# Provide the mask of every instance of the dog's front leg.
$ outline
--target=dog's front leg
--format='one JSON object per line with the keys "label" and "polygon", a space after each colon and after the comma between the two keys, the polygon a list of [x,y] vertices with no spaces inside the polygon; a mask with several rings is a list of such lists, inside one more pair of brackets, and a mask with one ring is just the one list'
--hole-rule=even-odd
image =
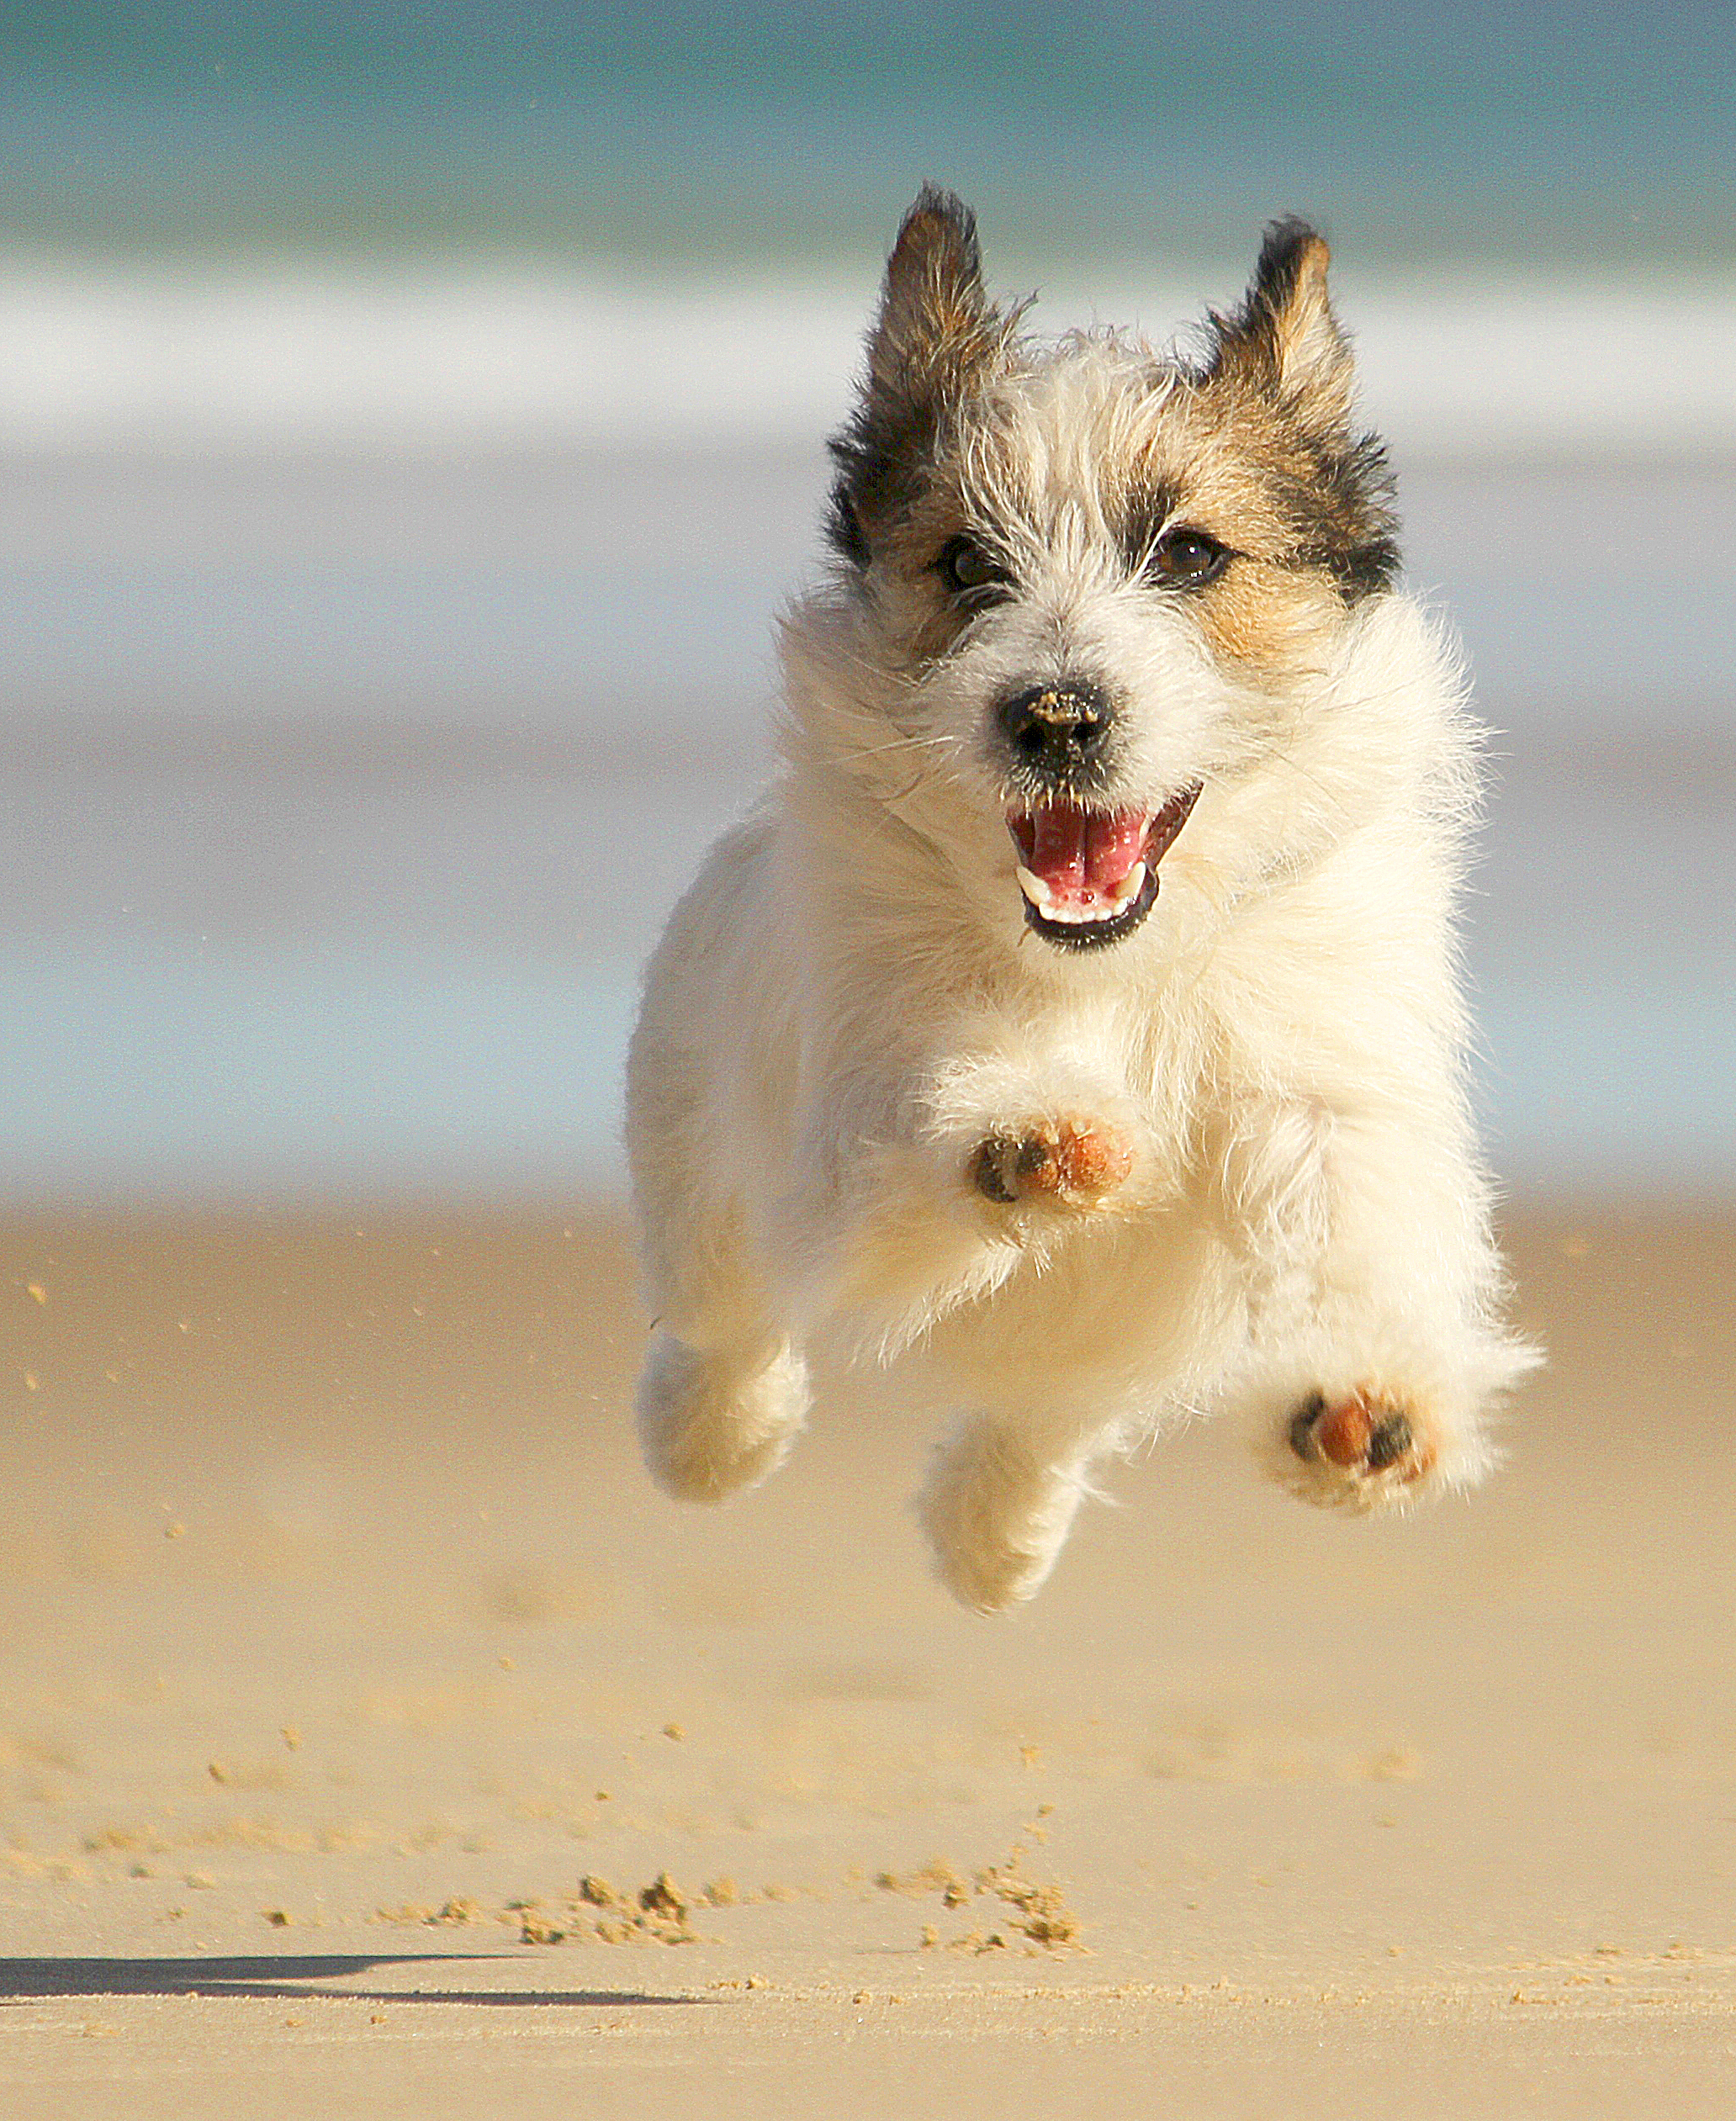
{"label": "dog's front leg", "polygon": [[998,1288],[1031,1254],[1044,1255],[1082,1220],[1129,1212],[1148,1194],[1153,1160],[1133,1101],[1098,1073],[1064,1064],[1019,1068],[1001,1060],[952,1060],[886,1087],[877,1098],[834,1110],[808,1133],[785,1223],[802,1293],[798,1312],[824,1316],[859,1348],[888,1356],[918,1339],[943,1315]]}
{"label": "dog's front leg", "polygon": [[1131,1176],[1135,1159],[1130,1131],[1100,1116],[1072,1112],[993,1124],[971,1149],[966,1168],[970,1183],[982,1198],[998,1205],[1089,1210],[1110,1203]]}
{"label": "dog's front leg", "polygon": [[1103,1068],[1066,1058],[1014,1061],[998,1058],[938,1070],[926,1087],[917,1117],[917,1133],[934,1159],[937,1182],[950,1193],[961,1187],[988,1211],[985,1227],[998,1239],[1040,1234],[1056,1228],[1056,1219],[1125,1212],[1146,1196],[1152,1173],[1149,1133],[1131,1097]]}
{"label": "dog's front leg", "polygon": [[1247,1263],[1252,1327],[1252,1368],[1242,1395],[1266,1468],[1304,1500],[1362,1512],[1476,1482],[1495,1460],[1487,1428],[1489,1409],[1534,1363],[1534,1352],[1503,1330],[1498,1314],[1503,1278],[1488,1225],[1484,1189],[1455,1113],[1335,1112],[1321,1101],[1246,1113],[1220,1166]]}
{"label": "dog's front leg", "polygon": [[628,1066],[627,1139],[641,1228],[645,1291],[656,1322],[635,1395],[637,1425],[648,1469],[665,1491],[680,1499],[715,1501],[768,1477],[785,1457],[806,1421],[809,1394],[804,1360],[728,1155],[738,1136],[717,1123],[719,1107],[728,1110],[706,1050],[690,1031],[721,1007],[696,975],[703,958],[676,949],[655,960]]}

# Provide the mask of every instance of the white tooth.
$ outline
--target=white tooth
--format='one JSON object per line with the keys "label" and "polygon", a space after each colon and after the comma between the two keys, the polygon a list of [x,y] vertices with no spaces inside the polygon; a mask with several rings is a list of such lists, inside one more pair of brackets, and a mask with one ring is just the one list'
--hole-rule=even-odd
{"label": "white tooth", "polygon": [[1061,924],[1086,926],[1112,918],[1136,898],[1146,877],[1146,866],[1143,861],[1135,864],[1121,882],[1103,896],[1103,903],[1087,904],[1060,899],[1046,881],[1020,865],[1015,868],[1021,891],[1036,910],[1048,920]]}

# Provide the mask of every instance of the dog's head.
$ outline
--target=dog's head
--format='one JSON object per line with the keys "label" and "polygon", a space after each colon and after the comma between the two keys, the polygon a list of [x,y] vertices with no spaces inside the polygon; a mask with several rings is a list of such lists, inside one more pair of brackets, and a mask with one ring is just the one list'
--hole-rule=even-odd
{"label": "dog's head", "polygon": [[1243,306],[1209,320],[1204,350],[1190,360],[1111,333],[1078,334],[1040,348],[985,293],[972,215],[955,198],[927,188],[905,219],[892,255],[857,412],[832,448],[839,468],[828,530],[839,563],[856,693],[885,733],[861,750],[897,758],[954,820],[953,832],[1047,942],[1072,949],[1113,945],[1140,928],[1157,896],[1159,865],[1204,789],[1246,775],[1282,742],[1297,699],[1327,665],[1358,603],[1390,583],[1398,563],[1380,448],[1353,427],[1351,357],[1326,297],[1326,245],[1299,221],[1272,227]]}

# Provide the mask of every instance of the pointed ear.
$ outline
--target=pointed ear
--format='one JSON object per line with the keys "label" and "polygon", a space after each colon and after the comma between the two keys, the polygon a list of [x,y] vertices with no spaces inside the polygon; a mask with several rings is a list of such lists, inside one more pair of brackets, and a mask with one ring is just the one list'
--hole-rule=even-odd
{"label": "pointed ear", "polygon": [[1268,389],[1318,428],[1347,426],[1352,405],[1353,365],[1350,348],[1331,307],[1327,289],[1328,246],[1316,230],[1300,219],[1285,218],[1268,226],[1246,300],[1235,316],[1214,319],[1217,343],[1215,366],[1231,367],[1264,383]]}
{"label": "pointed ear", "polygon": [[1203,381],[1252,402],[1257,449],[1294,526],[1297,558],[1324,567],[1349,600],[1390,585],[1400,561],[1384,452],[1376,436],[1360,431],[1354,417],[1354,370],[1349,345],[1332,312],[1327,293],[1328,246],[1308,224],[1294,219],[1274,222],[1268,230],[1246,299],[1234,315],[1209,320],[1214,341]]}
{"label": "pointed ear", "polygon": [[869,346],[870,396],[905,399],[959,384],[998,341],[1000,320],[985,294],[974,214],[955,194],[927,184],[903,219],[888,262],[881,308]]}
{"label": "pointed ear", "polygon": [[974,216],[955,195],[927,184],[904,218],[888,262],[881,304],[868,343],[867,373],[860,404],[849,424],[829,445],[840,473],[832,499],[828,534],[842,556],[858,567],[867,564],[875,521],[906,506],[918,489],[949,408],[966,398],[998,361],[1011,325],[988,299],[983,287]]}

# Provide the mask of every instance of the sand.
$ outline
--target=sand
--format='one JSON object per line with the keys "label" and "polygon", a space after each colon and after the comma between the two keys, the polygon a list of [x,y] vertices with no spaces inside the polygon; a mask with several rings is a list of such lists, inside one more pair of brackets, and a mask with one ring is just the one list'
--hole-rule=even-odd
{"label": "sand", "polygon": [[0,2114],[166,2116],[802,2115],[1690,2117],[1736,2112],[1736,1457],[1728,1415],[1736,1214],[1625,1211],[1606,1203],[1513,1217],[1523,1308],[1553,1355],[1511,1424],[1509,1464],[1478,1497],[1394,1524],[1319,1517],[1262,1485],[1224,1433],[1199,1428],[1114,1473],[1036,1605],[1000,1622],[961,1613],[928,1579],[907,1502],[930,1438],[892,1409],[833,1404],[775,1483],[718,1512],[678,1508],[650,1490],[631,1451],[624,1401],[643,1331],[618,1221],[43,1221],[6,1232],[0,1357]]}

